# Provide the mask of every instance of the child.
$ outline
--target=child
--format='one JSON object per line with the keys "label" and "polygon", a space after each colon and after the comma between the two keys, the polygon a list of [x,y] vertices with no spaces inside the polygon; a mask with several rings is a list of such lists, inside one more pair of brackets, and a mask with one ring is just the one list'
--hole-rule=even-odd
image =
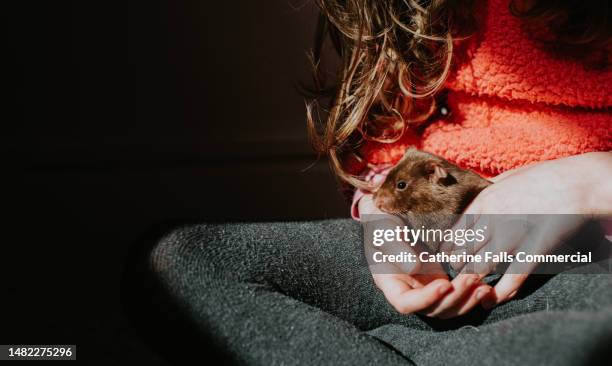
{"label": "child", "polygon": [[[396,161],[410,145],[428,151],[497,181],[477,197],[467,212],[612,214],[612,115],[611,72],[608,67],[611,8],[606,1],[509,1],[319,0],[325,20],[319,28],[328,32],[342,59],[336,95],[322,134],[310,122],[315,147],[327,154],[339,178],[356,188],[353,216],[377,212],[369,193],[378,172]],[[485,311],[476,304],[490,308],[513,297],[527,276],[505,275],[493,289],[470,274],[450,281],[443,276],[427,277],[409,273],[371,275],[364,261],[360,226],[351,220],[327,220],[318,222],[197,225],[175,231],[162,240],[151,253],[150,262],[165,296],[191,319],[199,337],[220,347],[229,358],[242,363],[273,364],[406,364],[408,360],[422,364],[511,363],[593,363],[591,350],[607,350],[612,319],[612,281],[609,276],[556,275],[541,287],[532,286],[532,294]],[[416,313],[447,318],[469,315],[442,321],[406,313]],[[463,325],[478,325],[477,332]]]}
{"label": "child", "polygon": [[[609,91],[612,73],[608,67],[610,27],[606,19],[610,7],[604,2],[590,3],[587,9],[570,1],[555,2],[494,0],[486,3],[458,2],[427,2],[428,6],[421,6],[420,2],[320,1],[329,23],[328,29],[343,60],[337,95],[322,134],[318,134],[311,117],[309,121],[317,150],[328,155],[339,178],[357,189],[353,197],[352,216],[358,220],[360,213],[382,215],[372,204],[370,192],[383,178],[386,168],[398,161],[408,147],[412,146],[440,155],[450,161],[488,177],[498,176],[497,183],[478,197],[466,213],[565,213],[606,215],[612,213],[611,190],[602,185],[612,168],[610,153],[579,154],[612,150],[612,95]],[[478,276],[461,276],[455,279],[452,288],[444,279],[416,276],[374,274],[375,282],[398,311],[448,317],[464,314],[480,302],[488,308],[507,300],[515,295],[527,275],[505,275],[495,289],[477,282]],[[597,199],[585,202],[585,192]],[[448,292],[443,300],[438,292]]]}

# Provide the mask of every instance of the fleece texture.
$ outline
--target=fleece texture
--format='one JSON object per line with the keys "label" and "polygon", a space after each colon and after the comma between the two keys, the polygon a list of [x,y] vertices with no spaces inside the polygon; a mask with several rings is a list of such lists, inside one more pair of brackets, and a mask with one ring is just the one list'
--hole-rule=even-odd
{"label": "fleece texture", "polygon": [[364,161],[372,165],[396,163],[407,147],[413,146],[439,155],[463,167],[474,170],[485,176],[492,176],[526,164],[594,151],[612,151],[612,95],[609,91],[612,80],[612,70],[588,67],[579,61],[561,57],[545,49],[544,45],[531,37],[521,21],[510,13],[508,0],[491,0],[486,3],[478,34],[466,41],[464,53],[455,59],[458,64],[447,82],[449,117],[432,122],[422,132],[408,131],[398,142],[391,144],[368,142],[361,149],[363,162],[347,161],[347,169],[355,174],[364,168]]}
{"label": "fleece texture", "polygon": [[[362,230],[359,223],[349,219],[291,223],[211,224],[182,227],[165,236],[148,253],[148,270],[160,293],[153,297],[139,297],[138,314],[148,313],[147,321],[157,338],[164,328],[167,336],[182,342],[194,338],[194,349],[183,346],[179,353],[193,352],[190,363],[202,361],[207,347],[215,344],[230,363],[256,365],[554,365],[610,364],[612,335],[612,278],[609,274],[610,262],[604,267],[594,264],[581,268],[583,274],[568,272],[554,276],[532,275],[514,299],[489,311],[478,308],[463,317],[446,320],[399,314],[389,305],[380,291],[376,289],[364,258]],[[177,314],[184,314],[196,333],[188,333],[177,326]],[[158,311],[163,303],[178,304],[174,311]],[[141,289],[151,283],[137,282]],[[172,324],[169,328],[160,327],[165,323]]]}

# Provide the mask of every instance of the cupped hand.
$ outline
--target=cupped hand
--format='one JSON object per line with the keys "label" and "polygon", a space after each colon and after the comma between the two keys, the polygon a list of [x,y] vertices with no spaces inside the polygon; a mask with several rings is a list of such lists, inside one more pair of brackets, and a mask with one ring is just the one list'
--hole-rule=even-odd
{"label": "cupped hand", "polygon": [[[370,268],[375,284],[383,293],[388,302],[401,314],[418,313],[431,317],[440,316],[443,310],[452,307],[444,316],[462,315],[473,306],[472,302],[476,303],[490,290],[490,286],[478,283],[478,276],[473,275],[459,276],[451,282],[440,263],[430,263],[410,262],[390,263],[370,263]],[[370,195],[366,195],[359,201],[359,209],[365,232],[372,230],[371,225],[378,229],[391,229],[405,224],[399,217],[384,213],[376,208]],[[387,243],[376,248],[371,242],[365,242],[366,257],[371,258],[371,254],[376,250],[388,255],[396,255],[402,252],[411,253],[418,256],[419,249],[402,242]],[[470,297],[471,293],[477,293],[478,296]]]}

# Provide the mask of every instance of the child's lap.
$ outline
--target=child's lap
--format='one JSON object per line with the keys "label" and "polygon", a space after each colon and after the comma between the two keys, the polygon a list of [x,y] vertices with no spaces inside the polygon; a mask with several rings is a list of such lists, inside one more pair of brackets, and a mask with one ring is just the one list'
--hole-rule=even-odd
{"label": "child's lap", "polygon": [[363,257],[363,245],[360,224],[351,220],[326,220],[313,222],[228,224],[203,224],[178,229],[161,240],[152,253],[151,259],[153,267],[169,288],[199,287],[195,290],[213,295],[219,287],[246,284],[279,293],[352,323],[359,329],[367,330],[391,323],[422,329],[451,329],[470,324],[475,325],[491,323],[523,314],[546,310],[593,309],[612,304],[612,276],[606,274],[590,275],[564,273],[556,276],[532,276],[514,301],[502,305],[487,313],[478,307],[466,317],[449,321],[434,320],[398,314],[386,302],[381,292],[376,289]]}

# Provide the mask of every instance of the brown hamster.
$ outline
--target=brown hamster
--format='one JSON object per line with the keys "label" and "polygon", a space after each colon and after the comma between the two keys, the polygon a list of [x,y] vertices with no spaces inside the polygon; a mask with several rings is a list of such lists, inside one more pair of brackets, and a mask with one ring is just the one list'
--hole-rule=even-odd
{"label": "brown hamster", "polygon": [[[400,216],[406,220],[413,228],[444,229],[450,228],[456,219],[479,193],[492,183],[473,172],[459,167],[438,156],[414,149],[409,149],[398,163],[388,174],[384,182],[374,193],[374,201],[377,207],[382,211]],[[425,243],[430,249],[437,250],[439,243]]]}

